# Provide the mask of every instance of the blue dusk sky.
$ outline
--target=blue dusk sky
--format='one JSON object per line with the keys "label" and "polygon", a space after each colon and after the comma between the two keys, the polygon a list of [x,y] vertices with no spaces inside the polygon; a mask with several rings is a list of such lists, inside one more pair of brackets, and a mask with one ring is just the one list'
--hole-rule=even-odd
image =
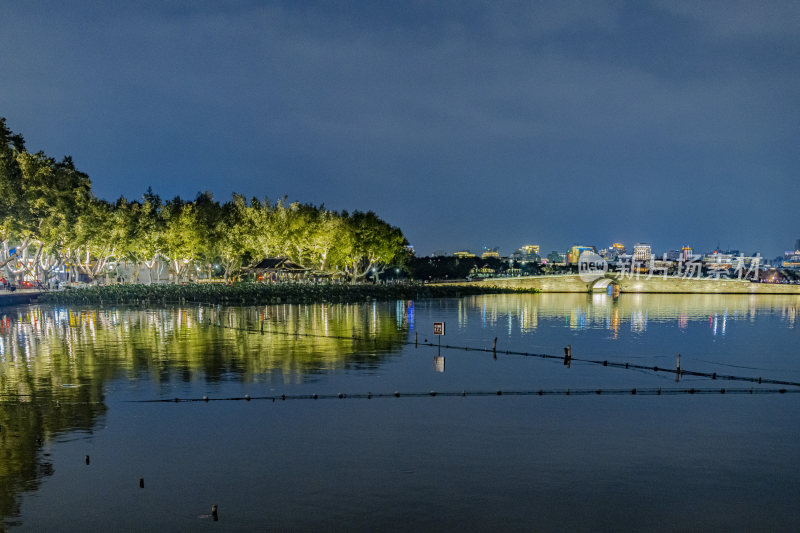
{"label": "blue dusk sky", "polygon": [[161,196],[190,198],[207,189],[223,202],[233,193],[320,204],[335,210],[370,210],[402,229],[419,253],[498,245],[505,254],[526,243],[540,244],[545,252],[577,244],[650,243],[657,252],[690,244],[699,252],[719,246],[775,257],[800,239],[800,1],[718,1],[346,2],[149,1],[93,2],[0,0],[0,116],[25,137],[29,147],[59,158],[68,153],[91,179],[98,197],[138,199],[149,185]]}

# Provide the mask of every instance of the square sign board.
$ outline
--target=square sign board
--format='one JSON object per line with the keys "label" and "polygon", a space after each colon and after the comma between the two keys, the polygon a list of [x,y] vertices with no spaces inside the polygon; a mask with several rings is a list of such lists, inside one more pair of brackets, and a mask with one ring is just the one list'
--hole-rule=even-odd
{"label": "square sign board", "polygon": [[445,323],[443,322],[434,322],[433,325],[433,334],[441,336],[445,335]]}

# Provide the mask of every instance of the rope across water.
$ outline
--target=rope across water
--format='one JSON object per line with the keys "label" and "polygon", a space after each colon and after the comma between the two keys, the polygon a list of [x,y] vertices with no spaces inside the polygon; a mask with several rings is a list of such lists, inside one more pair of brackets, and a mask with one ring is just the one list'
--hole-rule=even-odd
{"label": "rope across water", "polygon": [[[492,348],[463,346],[444,344],[440,345],[429,342],[409,341],[390,341],[394,344],[434,347],[451,350],[469,351],[496,354],[502,354],[565,361],[565,364],[576,362],[607,367],[672,374],[677,378],[686,376],[707,378],[713,380],[735,381],[795,387],[800,387],[800,382],[770,378],[746,376],[689,370],[681,368],[666,368],[633,363],[575,357],[571,355],[559,355],[512,350],[499,350]],[[281,335],[291,337],[310,337],[379,342],[378,339],[354,336],[332,335],[325,335],[310,333],[264,330],[262,325],[261,329],[244,328],[209,322],[208,324],[212,326],[255,334]]]}

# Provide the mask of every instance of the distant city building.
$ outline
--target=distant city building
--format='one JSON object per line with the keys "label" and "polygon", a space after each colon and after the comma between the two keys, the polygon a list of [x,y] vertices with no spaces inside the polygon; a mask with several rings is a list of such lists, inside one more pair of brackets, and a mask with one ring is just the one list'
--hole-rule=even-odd
{"label": "distant city building", "polygon": [[564,264],[566,261],[566,255],[559,252],[554,250],[554,251],[550,252],[545,260],[547,263],[557,263]]}
{"label": "distant city building", "polygon": [[682,251],[683,261],[685,262],[689,262],[693,255],[693,251],[691,247],[687,245],[684,245],[681,250]]}
{"label": "distant city building", "polygon": [[684,254],[682,250],[669,250],[665,255],[665,260],[670,261],[676,262],[684,260]]}
{"label": "distant city building", "polygon": [[433,257],[444,257],[448,255],[446,251],[442,250],[435,250],[432,254]]}
{"label": "distant city building", "polygon": [[795,242],[795,251],[796,251],[800,252],[800,239],[797,239]]}
{"label": "distant city building", "polygon": [[454,256],[458,258],[472,258],[477,256],[469,250],[463,250],[461,251],[457,251],[453,253],[453,257]]}
{"label": "distant city building", "polygon": [[784,256],[782,263],[782,266],[788,268],[800,268],[800,250],[796,250],[792,251],[787,251]]}
{"label": "distant city building", "polygon": [[616,261],[620,259],[620,257],[625,255],[626,251],[625,246],[621,243],[613,243],[610,247],[605,249],[601,249],[597,254],[608,261]]}
{"label": "distant city building", "polygon": [[651,248],[650,244],[644,243],[638,243],[634,246],[633,257],[634,261],[646,262],[650,260],[652,255]]}
{"label": "distant city building", "polygon": [[412,256],[415,256],[415,249],[413,245],[407,245],[405,248],[408,253]]}
{"label": "distant city building", "polygon": [[488,249],[487,247],[481,255],[481,258],[485,259],[488,258],[500,258],[499,248],[494,248]]}
{"label": "distant city building", "polygon": [[735,261],[735,257],[734,253],[727,252],[723,252],[719,250],[715,250],[714,252],[704,255],[702,261],[705,266],[716,270],[728,269],[733,267]]}
{"label": "distant city building", "polygon": [[571,264],[578,263],[580,258],[581,254],[585,252],[595,252],[595,248],[591,246],[575,245],[571,249],[567,251],[567,262]]}
{"label": "distant city building", "polygon": [[522,262],[538,262],[540,259],[539,251],[540,249],[539,245],[526,245],[521,247],[513,253],[511,255],[511,259]]}

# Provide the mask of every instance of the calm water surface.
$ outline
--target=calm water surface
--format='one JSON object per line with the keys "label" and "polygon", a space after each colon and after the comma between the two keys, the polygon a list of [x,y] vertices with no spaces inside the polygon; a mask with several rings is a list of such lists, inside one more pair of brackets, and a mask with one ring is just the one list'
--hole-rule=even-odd
{"label": "calm water surface", "polygon": [[[594,389],[777,389],[772,385],[699,378],[621,368],[504,354],[506,350],[560,355],[569,343],[574,357],[674,368],[679,352],[683,369],[800,382],[800,296],[624,295],[616,302],[604,296],[542,294],[346,305],[275,305],[263,307],[69,308],[38,306],[0,310],[0,530],[301,530],[510,530],[641,531],[718,530],[767,531],[800,529],[800,452],[800,394],[575,395],[574,391]],[[573,391],[573,395],[403,397],[407,392]],[[442,344],[489,348],[496,336],[498,353],[448,349],[417,345],[414,340],[434,342],[432,322],[447,322]],[[264,400],[264,396],[383,394],[398,391],[402,397]],[[210,402],[155,402],[149,400],[204,398]],[[213,504],[219,505],[218,522],[209,513]],[[216,401],[248,395],[254,400]]]}

